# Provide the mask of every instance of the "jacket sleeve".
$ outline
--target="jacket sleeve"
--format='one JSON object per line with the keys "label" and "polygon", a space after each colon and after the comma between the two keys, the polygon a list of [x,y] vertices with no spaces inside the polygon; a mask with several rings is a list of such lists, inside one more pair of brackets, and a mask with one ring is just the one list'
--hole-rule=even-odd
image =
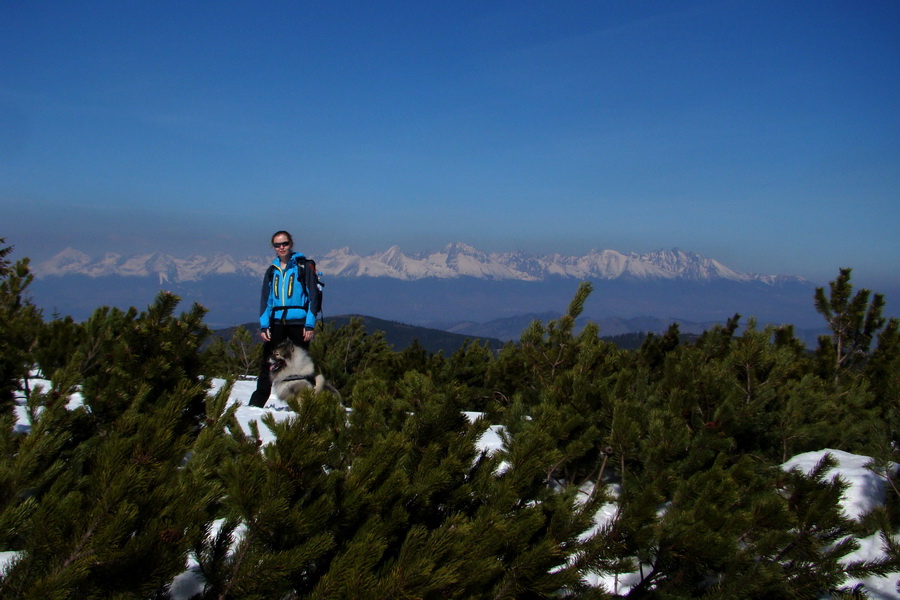
{"label": "jacket sleeve", "polygon": [[267,270],[262,283],[260,302],[260,317],[259,315],[260,329],[263,330],[268,329],[270,324],[271,306],[271,284],[273,267],[270,266]]}

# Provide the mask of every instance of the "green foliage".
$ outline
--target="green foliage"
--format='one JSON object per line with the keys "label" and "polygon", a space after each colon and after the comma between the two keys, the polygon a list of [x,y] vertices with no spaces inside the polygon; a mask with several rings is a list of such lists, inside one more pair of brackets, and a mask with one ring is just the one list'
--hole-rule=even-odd
{"label": "green foliage", "polygon": [[817,353],[823,364],[823,368],[830,371],[837,377],[844,371],[864,363],[875,335],[886,324],[882,314],[885,303],[882,295],[875,293],[870,303],[871,290],[861,289],[853,296],[853,287],[850,282],[852,269],[842,268],[837,279],[829,283],[830,294],[826,297],[824,288],[817,288],[815,295],[815,308],[825,318],[832,333],[831,337],[821,337]]}
{"label": "green foliage", "polygon": [[344,390],[350,387],[355,376],[371,371],[385,373],[396,373],[394,366],[396,362],[395,356],[384,339],[384,335],[380,332],[368,333],[360,319],[352,319],[349,324],[338,328],[327,322],[317,331],[310,348],[310,352],[319,367],[339,390]]}
{"label": "green foliage", "polygon": [[680,340],[679,328],[677,323],[672,323],[664,335],[659,337],[651,333],[646,338],[644,342],[640,347],[638,353],[638,360],[641,365],[655,375],[658,375],[664,363],[666,355],[678,347]]}
{"label": "green foliage", "polygon": [[[200,308],[174,318],[177,297],[162,295],[143,313],[100,309],[85,325],[75,350],[49,344],[45,355],[54,363],[52,388],[32,392],[27,403],[31,431],[26,436],[7,428],[0,437],[4,454],[0,469],[0,545],[19,552],[19,557],[0,582],[2,597],[65,598],[159,597],[174,576],[183,571],[189,542],[204,528],[221,496],[221,487],[201,457],[222,458],[224,450],[213,452],[210,448],[220,443],[198,434],[201,424],[215,423],[216,413],[205,419],[208,384],[199,376],[199,348],[206,333]],[[73,330],[70,322],[47,325],[46,332]],[[77,389],[84,404],[69,407],[69,395]],[[60,367],[60,356],[69,354],[68,362]],[[185,456],[200,455],[185,466]],[[224,400],[214,407],[221,412]]]}
{"label": "green foliage", "polygon": [[227,532],[239,521],[247,527],[231,556],[223,555],[221,534],[196,548],[203,570],[211,578],[203,596],[336,598],[457,597],[461,598],[543,596],[577,582],[574,570],[565,566],[563,544],[573,544],[577,535],[591,520],[588,511],[573,511],[572,496],[559,495],[544,487],[524,490],[511,479],[495,476],[501,458],[481,455],[475,444],[487,425],[484,421],[469,422],[461,413],[459,397],[452,388],[439,388],[423,374],[410,371],[397,386],[397,393],[390,393],[377,378],[360,378],[354,389],[354,411],[348,415],[331,396],[306,394],[292,403],[298,416],[286,421],[264,420],[278,439],[262,452],[223,466]]}
{"label": "green foliage", "polygon": [[867,362],[864,379],[868,382],[869,388],[883,411],[882,417],[888,428],[890,439],[898,439],[900,435],[900,320],[892,317],[879,335],[877,347]]}
{"label": "green foliage", "polygon": [[216,337],[203,353],[204,371],[212,376],[227,378],[233,377],[244,378],[257,375],[262,356],[262,341],[254,339],[247,327],[239,326],[233,330],[231,337],[228,341],[221,337]]}
{"label": "green foliage", "polygon": [[12,247],[3,247],[5,239],[0,237],[0,416],[9,415],[13,405],[15,392],[20,389],[34,363],[31,353],[37,338],[41,323],[41,313],[28,299],[26,292],[33,278],[29,270],[29,262],[27,258],[11,264],[7,257],[12,251]]}
{"label": "green foliage", "polygon": [[[176,318],[172,315],[179,301],[177,296],[163,291],[145,313],[138,314],[134,308],[127,311],[105,308],[98,309],[84,325],[85,340],[71,359],[78,372],[83,373],[82,393],[86,404],[95,418],[101,421],[110,421],[116,418],[138,399],[144,397],[155,399],[186,383],[193,385],[203,376],[203,364],[200,349],[210,330],[201,322],[206,310],[198,305]],[[203,412],[204,393],[196,391],[184,411],[181,427],[194,427]]]}
{"label": "green foliage", "polygon": [[[537,321],[499,352],[473,341],[444,357],[414,343],[398,353],[356,319],[343,326],[322,325],[310,349],[318,365],[340,390],[348,411],[333,394],[304,392],[289,401],[293,414],[267,412],[245,432],[228,402],[233,379],[256,368],[258,346],[246,330],[200,351],[208,334],[199,306],[176,317],[177,298],[163,293],[145,312],[101,308],[84,324],[65,319],[35,324],[21,293],[27,283],[27,262],[19,272],[3,262],[7,314],[26,343],[1,382],[15,391],[30,366],[38,365],[52,385],[21,398],[31,431],[15,431],[8,416],[0,440],[0,548],[20,553],[0,581],[2,597],[107,598],[168,598],[168,584],[183,572],[189,555],[202,582],[196,598],[785,598],[852,597],[844,578],[891,572],[900,562],[896,543],[900,486],[891,467],[900,423],[900,337],[897,321],[880,319],[881,300],[850,293],[848,269],[816,303],[829,312],[834,334],[815,354],[806,353],[789,326],[760,328],[752,319],[739,335],[739,315],[690,342],[674,326],[630,352],[602,339],[596,324],[574,331],[592,287],[582,284],[563,317],[545,324]],[[855,523],[838,510],[844,483],[827,475],[833,462],[826,458],[808,474],[780,468],[789,456],[826,447],[871,454],[890,491],[887,504]],[[846,565],[853,537],[881,533],[889,557],[881,561]],[[500,424],[503,447],[491,453],[478,450],[489,424]],[[228,373],[230,379],[213,395],[208,375]],[[586,585],[586,575],[608,576],[606,589]],[[262,427],[274,433],[273,443],[262,445]]]}
{"label": "green foliage", "polygon": [[51,379],[56,371],[65,367],[84,340],[84,328],[70,317],[65,317],[42,324],[33,353],[34,359],[42,374]]}

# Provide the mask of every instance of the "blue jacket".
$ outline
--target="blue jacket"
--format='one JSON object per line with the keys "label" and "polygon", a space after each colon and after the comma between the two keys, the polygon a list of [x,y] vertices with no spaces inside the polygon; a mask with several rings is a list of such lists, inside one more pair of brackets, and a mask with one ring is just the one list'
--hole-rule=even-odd
{"label": "blue jacket", "polygon": [[301,265],[305,263],[305,255],[294,252],[289,259],[286,267],[282,270],[280,260],[277,256],[267,271],[262,286],[260,308],[260,326],[263,330],[269,328],[272,323],[301,324],[308,328],[314,328],[316,321],[316,315],[308,309],[309,303],[305,282],[306,270]]}

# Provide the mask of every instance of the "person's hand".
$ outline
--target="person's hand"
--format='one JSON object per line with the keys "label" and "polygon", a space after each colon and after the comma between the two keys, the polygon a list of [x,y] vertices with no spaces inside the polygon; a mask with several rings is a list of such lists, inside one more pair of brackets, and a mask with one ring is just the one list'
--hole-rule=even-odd
{"label": "person's hand", "polygon": [[310,342],[313,338],[315,334],[315,332],[313,329],[305,328],[303,334],[304,343],[305,342]]}
{"label": "person's hand", "polygon": [[270,340],[270,334],[269,329],[265,329],[260,332],[261,337],[265,342],[269,342]]}

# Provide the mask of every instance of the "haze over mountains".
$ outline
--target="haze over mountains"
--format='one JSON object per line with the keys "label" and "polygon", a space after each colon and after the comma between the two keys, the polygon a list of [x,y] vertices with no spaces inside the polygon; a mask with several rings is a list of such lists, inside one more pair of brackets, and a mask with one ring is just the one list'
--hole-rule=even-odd
{"label": "haze over mountains", "polygon": [[[813,306],[814,285],[798,276],[741,273],[715,260],[684,250],[659,250],[642,254],[602,250],[576,256],[528,254],[524,252],[488,253],[458,242],[433,253],[407,254],[397,247],[362,257],[344,247],[315,258],[326,283],[324,311],[327,315],[358,314],[473,335],[515,339],[532,317],[546,318],[565,311],[581,281],[590,281],[595,289],[585,307],[584,316],[600,323],[602,335],[664,330],[673,320],[682,323],[684,330],[702,330],[737,313],[764,323],[791,323],[802,329],[823,326]],[[100,305],[144,308],[160,290],[170,290],[181,296],[184,303],[198,302],[209,308],[207,323],[216,328],[256,321],[261,277],[272,258],[268,257],[233,257],[223,252],[214,256],[174,257],[160,252],[137,256],[109,254],[95,258],[69,247],[50,259],[31,266],[37,279],[31,290],[37,304],[52,314],[68,314],[81,321]]]}

